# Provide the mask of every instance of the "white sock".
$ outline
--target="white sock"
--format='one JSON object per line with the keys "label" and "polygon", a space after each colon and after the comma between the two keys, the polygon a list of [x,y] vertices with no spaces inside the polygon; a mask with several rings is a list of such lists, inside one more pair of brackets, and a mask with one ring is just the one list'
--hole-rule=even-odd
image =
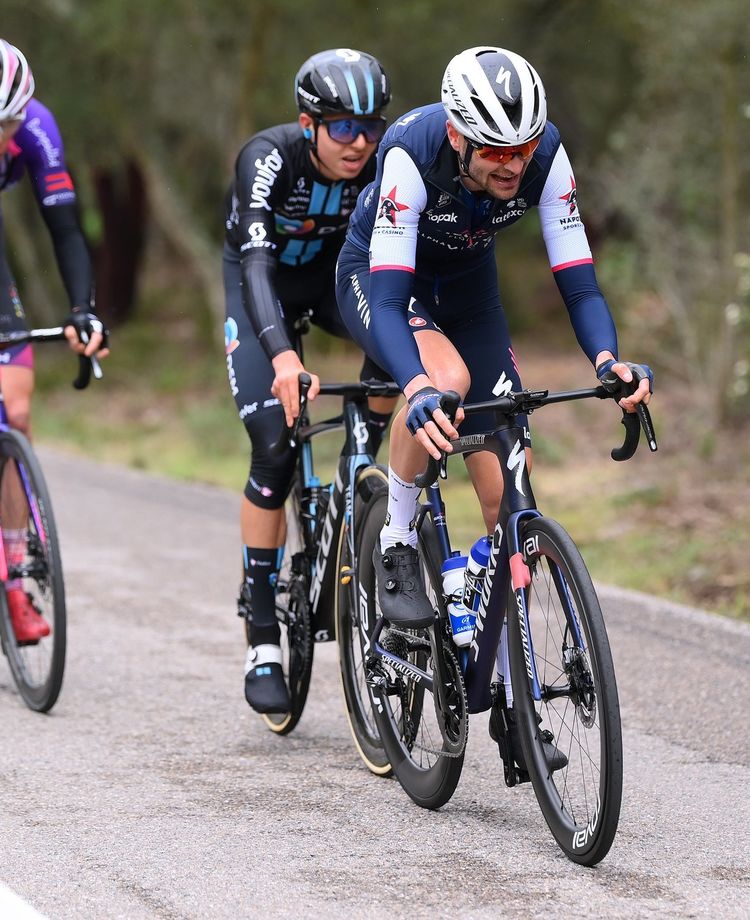
{"label": "white sock", "polygon": [[282,653],[279,646],[264,644],[256,647],[249,646],[246,657],[245,666],[245,673],[247,675],[252,670],[260,666],[274,663],[283,664]]}
{"label": "white sock", "polygon": [[381,552],[398,543],[417,547],[417,533],[414,525],[417,512],[417,506],[421,489],[413,482],[409,483],[402,480],[389,468],[389,492],[386,521],[380,536]]}

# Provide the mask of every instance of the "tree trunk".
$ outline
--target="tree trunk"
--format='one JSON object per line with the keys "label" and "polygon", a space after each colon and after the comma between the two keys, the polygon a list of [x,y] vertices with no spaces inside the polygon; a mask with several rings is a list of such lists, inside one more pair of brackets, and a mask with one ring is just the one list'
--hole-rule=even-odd
{"label": "tree trunk", "polygon": [[103,224],[103,240],[94,250],[97,298],[97,309],[110,325],[122,324],[131,316],[135,306],[139,273],[143,259],[146,227],[148,216],[148,205],[145,181],[139,166],[131,158],[120,172],[116,173],[110,169],[98,168],[93,171],[93,184]]}

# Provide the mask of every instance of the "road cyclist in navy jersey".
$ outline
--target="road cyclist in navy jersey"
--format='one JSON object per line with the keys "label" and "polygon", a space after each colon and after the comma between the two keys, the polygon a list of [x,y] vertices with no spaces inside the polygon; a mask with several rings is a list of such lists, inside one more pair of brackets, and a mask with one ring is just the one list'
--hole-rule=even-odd
{"label": "road cyclist in navy jersey", "polygon": [[[70,313],[64,322],[66,338],[74,351],[87,356],[106,357],[106,330],[94,312],[92,267],[77,214],[75,189],[66,165],[62,140],[53,113],[34,97],[35,85],[33,76],[24,53],[8,42],[0,38],[0,192],[6,191],[28,173],[40,211],[51,237],[59,270],[70,302]],[[9,423],[14,428],[30,436],[30,411],[34,382],[32,345],[10,346],[0,352],[0,386]],[[12,624],[18,641],[31,645],[50,633],[50,628],[21,587],[9,581],[6,591]],[[0,210],[0,332],[27,330],[25,312],[6,257],[2,214]],[[21,559],[25,551],[25,535],[19,530],[14,542],[14,529],[3,521],[7,552],[11,557],[16,551]]]}
{"label": "road cyclist in navy jersey", "polygon": [[[392,422],[388,506],[385,524],[373,556],[382,613],[391,624],[417,628],[433,622],[433,611],[424,589],[418,557],[415,524],[420,490],[414,480],[425,467],[427,452],[437,459],[459,433],[439,405],[444,390],[455,390],[468,402],[485,401],[522,387],[500,297],[494,251],[495,235],[537,207],[550,265],[580,345],[599,375],[613,374],[625,381],[638,380],[637,390],[619,403],[629,411],[649,399],[652,374],[647,367],[619,360],[615,326],[595,276],[592,257],[578,207],[574,173],[556,127],[547,118],[545,89],[535,69],[519,54],[494,46],[465,49],[451,60],[442,79],[442,103],[424,105],[399,118],[387,131],[378,150],[376,179],[361,193],[337,266],[337,291],[342,318],[365,352],[397,380],[408,402]],[[466,456],[467,467],[479,499],[488,534],[494,527],[503,491],[496,457],[484,451]],[[460,426],[462,436],[491,428],[494,420],[477,413]],[[521,418],[527,442],[518,462],[532,464],[527,418]],[[551,770],[563,762],[550,744]]]}
{"label": "road cyclist in navy jersey", "polygon": [[[245,667],[245,694],[248,702],[258,713],[287,712],[290,696],[283,676],[279,626],[276,618],[274,588],[285,527],[284,504],[292,482],[295,458],[293,449],[272,456],[269,449],[299,414],[298,377],[305,368],[292,345],[292,325],[303,313],[312,311],[311,321],[334,336],[351,338],[338,313],[335,292],[335,263],[359,192],[374,177],[373,155],[386,127],[383,112],[390,99],[390,82],[379,62],[368,53],[344,48],[319,52],[304,62],[295,79],[295,99],[299,112],[298,121],[266,129],[251,137],[239,152],[226,206],[226,238],[223,261],[226,302],[225,344],[229,384],[252,445],[251,464],[241,508],[244,574],[238,610],[248,621],[250,642]],[[370,400],[370,442],[373,455],[390,419],[395,399]],[[361,379],[391,379],[367,357],[361,371]],[[319,378],[313,372],[309,399],[316,397]]]}

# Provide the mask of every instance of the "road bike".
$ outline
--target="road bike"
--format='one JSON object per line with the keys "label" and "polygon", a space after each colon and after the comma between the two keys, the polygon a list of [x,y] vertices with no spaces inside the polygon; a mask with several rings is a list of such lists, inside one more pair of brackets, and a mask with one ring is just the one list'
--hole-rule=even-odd
{"label": "road bike", "polygon": [[[319,395],[342,397],[342,414],[311,425],[308,409],[309,374],[300,374],[300,413],[292,429],[286,430],[272,452],[291,446],[297,451],[297,462],[290,494],[286,504],[286,535],[280,569],[276,581],[276,615],[281,628],[282,667],[290,691],[290,712],[261,714],[268,728],[278,734],[288,734],[298,724],[306,702],[310,682],[315,643],[336,640],[338,609],[350,602],[347,586],[356,563],[356,550],[353,543],[353,525],[360,508],[364,507],[374,491],[387,490],[387,475],[369,452],[367,399],[371,396],[399,396],[398,385],[375,380],[353,383],[322,383]],[[333,483],[322,484],[315,472],[314,440],[322,434],[344,431],[345,437]],[[358,722],[372,721],[367,692],[357,697],[357,687],[344,686]],[[301,338],[309,326],[304,316],[295,324],[296,350],[301,354]],[[252,611],[248,602],[241,599],[240,614],[245,616],[247,642]]]}
{"label": "road bike", "polygon": [[[619,706],[614,669],[600,604],[579,550],[559,523],[542,515],[535,502],[526,464],[523,434],[515,419],[547,405],[586,398],[619,399],[625,393],[618,384],[560,393],[526,390],[464,407],[465,414],[494,411],[497,428],[452,440],[453,451],[439,462],[432,459],[416,483],[429,491],[417,521],[420,556],[427,593],[436,615],[429,629],[389,628],[379,612],[371,552],[383,524],[388,494],[375,494],[359,520],[365,523],[358,537],[358,632],[361,637],[364,675],[383,752],[406,793],[422,808],[439,808],[451,798],[461,775],[469,728],[469,714],[490,711],[491,732],[503,757],[505,783],[510,787],[530,780],[553,837],[571,861],[592,866],[608,853],[617,829],[622,797],[622,746]],[[442,563],[452,556],[445,506],[436,480],[447,476],[447,458],[483,449],[497,455],[504,480],[504,494],[494,531],[470,646],[458,649],[453,641],[441,574]],[[642,426],[651,450],[658,449],[647,408],[641,405],[637,414],[622,414],[626,432],[623,445],[612,451],[613,460],[626,460],[636,451]],[[445,411],[456,410],[458,397],[444,404]],[[565,755],[560,759],[550,758],[550,752]]]}
{"label": "road bike", "polygon": [[[49,493],[39,461],[28,439],[20,432],[9,427],[4,405],[0,396],[0,580],[4,586],[0,594],[0,643],[19,693],[28,707],[39,712],[48,712],[58,699],[64,675],[66,648],[66,617],[65,592],[58,537]],[[22,590],[49,627],[49,635],[30,642],[18,641],[11,620],[7,592],[11,584],[14,590]],[[0,348],[19,344],[65,340],[63,326],[53,328],[0,334]],[[99,378],[102,373],[95,358],[79,357],[79,373],[73,384],[78,390],[88,386],[92,372]]]}

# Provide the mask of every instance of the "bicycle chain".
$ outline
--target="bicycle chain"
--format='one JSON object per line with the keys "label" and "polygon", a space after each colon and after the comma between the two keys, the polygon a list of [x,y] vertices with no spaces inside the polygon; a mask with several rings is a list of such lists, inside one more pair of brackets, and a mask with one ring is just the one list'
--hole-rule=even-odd
{"label": "bicycle chain", "polygon": [[[416,748],[426,753],[449,758],[457,758],[462,757],[465,751],[468,740],[469,729],[468,706],[465,685],[459,664],[452,650],[443,645],[443,652],[444,656],[450,657],[450,665],[453,670],[453,674],[458,677],[461,697],[466,726],[464,734],[463,743],[460,750],[456,752],[452,752],[443,750],[438,750],[421,745],[416,739],[413,741],[410,749]],[[402,712],[408,712],[408,709],[404,709],[402,701]]]}

